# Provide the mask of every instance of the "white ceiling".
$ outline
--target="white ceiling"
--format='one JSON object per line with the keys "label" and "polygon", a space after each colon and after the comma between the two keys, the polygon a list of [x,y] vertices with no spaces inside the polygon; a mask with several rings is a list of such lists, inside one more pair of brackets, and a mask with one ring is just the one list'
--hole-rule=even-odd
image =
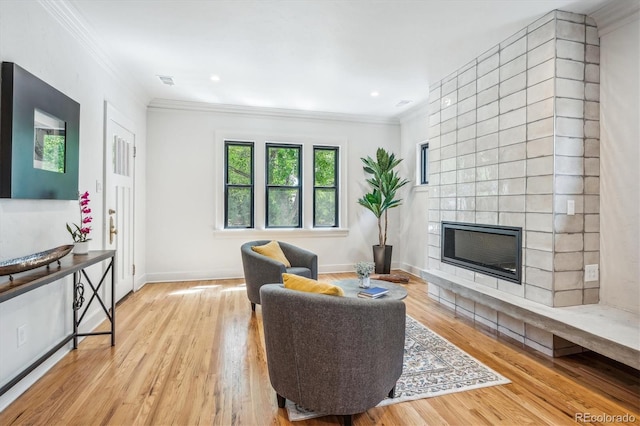
{"label": "white ceiling", "polygon": [[[123,0],[67,0],[108,56],[119,68],[125,69],[151,98],[255,107],[265,107],[389,117],[396,116],[426,100],[429,86],[554,8],[588,14],[599,9],[606,0],[413,0],[291,0],[287,1]],[[162,85],[157,75],[173,76],[175,86]],[[413,101],[404,107],[395,106],[402,100]],[[220,82],[210,81],[211,74],[219,76]],[[374,91],[380,92],[376,98],[369,95]]]}

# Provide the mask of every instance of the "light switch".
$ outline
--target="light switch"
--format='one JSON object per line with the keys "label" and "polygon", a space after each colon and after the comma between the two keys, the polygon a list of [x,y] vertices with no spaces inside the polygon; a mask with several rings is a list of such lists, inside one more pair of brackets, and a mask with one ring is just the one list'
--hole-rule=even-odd
{"label": "light switch", "polygon": [[575,215],[575,201],[573,200],[568,200],[567,203],[567,215]]}

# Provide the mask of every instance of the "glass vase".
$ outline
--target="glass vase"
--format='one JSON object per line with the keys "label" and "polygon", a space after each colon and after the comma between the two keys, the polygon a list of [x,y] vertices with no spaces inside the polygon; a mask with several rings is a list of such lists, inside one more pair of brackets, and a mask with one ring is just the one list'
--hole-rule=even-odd
{"label": "glass vase", "polygon": [[364,276],[366,277],[359,277],[359,287],[362,288],[370,288],[370,277],[368,276]]}

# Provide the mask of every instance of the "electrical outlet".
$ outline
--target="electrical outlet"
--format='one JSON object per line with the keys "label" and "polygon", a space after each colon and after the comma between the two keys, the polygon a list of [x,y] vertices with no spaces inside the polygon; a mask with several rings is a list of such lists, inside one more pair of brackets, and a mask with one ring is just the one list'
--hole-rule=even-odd
{"label": "electrical outlet", "polygon": [[23,324],[17,328],[17,346],[19,347],[23,345],[27,341],[26,328],[26,324]]}
{"label": "electrical outlet", "polygon": [[590,265],[586,265],[585,268],[585,277],[584,281],[586,282],[593,281],[598,281],[599,279],[599,265],[597,264],[592,264]]}

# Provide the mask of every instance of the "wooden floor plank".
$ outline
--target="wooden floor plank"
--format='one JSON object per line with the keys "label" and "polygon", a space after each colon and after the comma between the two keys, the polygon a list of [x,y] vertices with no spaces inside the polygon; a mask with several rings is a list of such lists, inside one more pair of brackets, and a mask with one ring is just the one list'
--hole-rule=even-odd
{"label": "wooden floor plank", "polygon": [[[26,392],[0,414],[0,425],[28,424],[103,425],[212,425],[290,425],[286,411],[277,407],[275,393],[270,385],[264,350],[261,307],[252,314],[241,279],[148,284],[117,307],[117,345],[112,348],[108,336],[87,338]],[[354,425],[506,425],[575,424],[575,413],[587,412],[593,415],[632,415],[635,419],[629,424],[640,424],[640,379],[638,371],[591,353],[553,359],[500,336],[428,298],[426,283],[413,276],[408,284],[407,313],[463,350],[511,380],[510,384],[478,389],[372,409],[354,416]],[[343,420],[335,415],[294,423],[298,426],[337,424]],[[354,274],[322,274],[324,281],[352,278]]]}

